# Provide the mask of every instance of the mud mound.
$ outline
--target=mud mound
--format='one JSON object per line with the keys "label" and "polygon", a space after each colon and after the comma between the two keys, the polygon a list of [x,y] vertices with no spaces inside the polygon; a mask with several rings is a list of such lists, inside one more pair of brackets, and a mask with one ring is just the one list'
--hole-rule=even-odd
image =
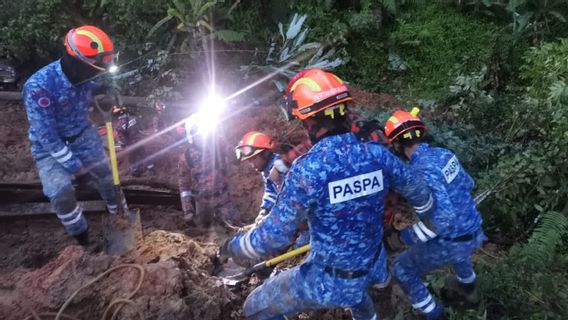
{"label": "mud mound", "polygon": [[37,179],[37,174],[29,149],[29,143],[27,136],[28,123],[23,105],[17,103],[2,106],[2,118],[0,122],[0,181],[5,181],[9,180],[18,181],[24,181]]}
{"label": "mud mound", "polygon": [[[144,268],[145,273],[141,286],[132,299],[134,306],[125,306],[121,312],[120,319],[138,319],[136,310],[140,311],[146,319],[231,319],[231,310],[242,302],[225,288],[219,279],[210,276],[213,266],[210,257],[214,250],[189,239],[181,234],[157,231],[148,235],[137,251],[140,256],[133,258],[120,258],[103,255],[90,255],[79,246],[67,246],[58,257],[39,269],[29,272],[15,272],[9,277],[0,277],[0,288],[3,298],[0,304],[0,319],[22,319],[31,315],[31,310],[38,312],[56,312],[74,292],[108,269],[126,263],[138,263]],[[124,268],[117,270],[80,292],[64,312],[84,320],[100,318],[106,307],[113,299],[124,296],[135,288],[140,275],[136,269]]]}
{"label": "mud mound", "polygon": [[368,92],[360,89],[356,87],[350,86],[349,89],[354,101],[357,106],[366,107],[370,109],[380,108],[382,109],[391,107],[401,104],[398,100],[389,94]]}

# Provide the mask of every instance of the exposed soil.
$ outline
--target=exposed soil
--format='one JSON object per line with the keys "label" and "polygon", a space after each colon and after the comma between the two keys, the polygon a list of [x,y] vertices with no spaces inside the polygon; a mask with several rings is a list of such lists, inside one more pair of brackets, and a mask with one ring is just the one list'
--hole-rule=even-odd
{"label": "exposed soil", "polygon": [[[141,208],[144,241],[133,254],[127,257],[111,257],[101,253],[101,214],[91,214],[87,216],[96,245],[85,251],[66,235],[59,221],[54,217],[1,221],[0,230],[0,319],[21,319],[31,316],[33,312],[56,312],[73,292],[109,268],[125,263],[141,264],[146,272],[141,287],[132,299],[134,306],[126,305],[120,313],[120,319],[137,319],[136,310],[141,311],[146,319],[242,319],[242,304],[247,295],[262,281],[254,276],[245,284],[235,288],[225,287],[219,278],[212,276],[215,266],[214,257],[219,245],[230,235],[226,229],[219,227],[200,229],[185,224],[181,218],[181,212],[171,207],[147,206]],[[275,137],[284,149],[307,138],[301,129],[286,122],[277,107],[271,106],[249,108],[225,121],[220,139],[228,164],[230,194],[241,213],[244,223],[250,223],[257,214],[262,192],[262,181],[260,175],[248,166],[238,163],[234,156],[233,147],[244,133],[250,130],[262,130]],[[26,116],[22,104],[3,104],[0,122],[0,181],[30,181],[39,179],[29,151]],[[139,275],[135,269],[119,269],[80,293],[64,312],[82,319],[99,319],[112,299],[123,296],[134,288]],[[177,140],[175,134],[164,134],[151,139],[145,144],[147,156],[153,156],[154,169],[138,177],[132,177],[126,165],[120,166],[123,180],[135,179],[139,181],[156,182],[173,186],[177,185],[177,163],[184,144],[163,152],[164,146],[171,145]],[[398,286],[393,286],[392,292],[372,293],[384,319],[391,319],[398,315],[408,318],[408,303],[399,303],[405,299]],[[386,95],[371,94],[355,89],[353,94],[364,106],[379,106],[396,104],[396,99]],[[298,314],[294,319],[351,319],[349,312],[339,309]],[[406,211],[397,207],[393,212]]]}

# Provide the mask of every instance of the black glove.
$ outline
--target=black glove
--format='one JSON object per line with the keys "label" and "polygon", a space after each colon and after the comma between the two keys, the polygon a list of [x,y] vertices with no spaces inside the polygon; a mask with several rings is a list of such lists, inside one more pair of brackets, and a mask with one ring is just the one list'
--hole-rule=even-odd
{"label": "black glove", "polygon": [[[227,239],[221,246],[217,255],[217,257],[220,263],[226,263],[230,257],[233,261],[233,262],[242,267],[248,268],[261,261],[261,259],[254,260],[241,256],[235,256],[231,250],[230,246],[230,242],[235,238]],[[242,234],[239,231],[235,236]]]}
{"label": "black glove", "polygon": [[227,262],[227,260],[233,256],[233,255],[230,249],[230,243],[232,239],[233,238],[229,238],[223,243],[219,249],[217,256],[220,262],[223,263]]}

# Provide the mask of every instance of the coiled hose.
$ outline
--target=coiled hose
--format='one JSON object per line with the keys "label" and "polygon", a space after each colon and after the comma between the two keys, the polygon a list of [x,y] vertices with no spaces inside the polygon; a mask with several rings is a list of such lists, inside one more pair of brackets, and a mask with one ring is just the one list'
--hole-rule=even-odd
{"label": "coiled hose", "polygon": [[24,320],[42,320],[42,317],[55,317],[54,320],[60,320],[64,319],[73,320],[81,320],[77,318],[63,313],[67,307],[77,295],[81,291],[97,282],[107,275],[118,269],[127,268],[133,268],[138,270],[139,276],[137,284],[133,291],[130,292],[126,297],[114,299],[106,308],[100,320],[106,320],[113,307],[117,306],[109,319],[110,320],[114,320],[123,306],[127,304],[133,306],[133,307],[137,314],[139,319],[143,320],[144,318],[142,312],[138,309],[136,307],[134,303],[131,299],[137,292],[140,288],[145,275],[145,269],[139,264],[123,264],[111,268],[100,274],[95,278],[75,291],[63,304],[57,313],[51,312],[37,313],[33,310],[30,310],[32,315],[25,318]]}

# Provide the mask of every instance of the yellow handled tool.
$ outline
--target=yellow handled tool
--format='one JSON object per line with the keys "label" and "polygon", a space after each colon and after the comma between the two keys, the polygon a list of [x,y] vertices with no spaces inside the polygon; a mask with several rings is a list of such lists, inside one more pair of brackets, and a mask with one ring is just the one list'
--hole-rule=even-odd
{"label": "yellow handled tool", "polygon": [[[109,254],[114,254],[121,255],[132,251],[142,239],[142,231],[139,210],[129,210],[123,193],[120,184],[118,165],[112,124],[112,117],[113,103],[107,108],[102,108],[96,97],[94,100],[97,108],[103,116],[107,132],[107,137],[108,143],[116,202],[118,206],[118,215],[103,215],[103,233],[105,252]],[[115,105],[121,106],[122,102],[117,91],[112,92],[115,99]]]}
{"label": "yellow handled tool", "polygon": [[[103,115],[103,119],[105,123],[107,134],[107,139],[109,150],[109,156],[110,160],[113,179],[113,183],[115,187],[116,196],[116,200],[118,205],[118,210],[119,214],[124,214],[128,211],[122,190],[121,191],[120,183],[118,165],[113,132],[112,120],[112,113],[113,107],[112,103],[109,108],[103,108],[99,103],[98,99],[94,98],[95,104],[100,113]],[[122,105],[122,101],[119,94],[115,91],[111,92],[114,97],[116,105],[120,106]]]}
{"label": "yellow handled tool", "polygon": [[247,279],[250,275],[263,269],[269,267],[274,266],[282,262],[291,258],[307,252],[310,250],[310,245],[308,244],[271,259],[260,262],[249,268],[243,271],[231,276],[226,276],[222,278],[224,284],[231,286],[233,286]]}

